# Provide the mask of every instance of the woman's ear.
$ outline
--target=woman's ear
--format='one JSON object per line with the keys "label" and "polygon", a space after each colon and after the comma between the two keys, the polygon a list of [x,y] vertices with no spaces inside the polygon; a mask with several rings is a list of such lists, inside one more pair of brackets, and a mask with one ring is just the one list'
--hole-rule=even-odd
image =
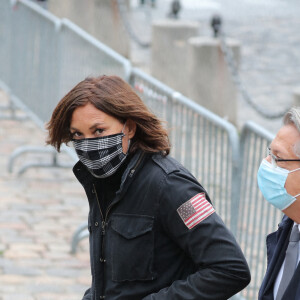
{"label": "woman's ear", "polygon": [[126,122],[126,128],[127,130],[125,131],[129,139],[132,139],[134,137],[136,130],[136,124],[133,120],[129,119]]}

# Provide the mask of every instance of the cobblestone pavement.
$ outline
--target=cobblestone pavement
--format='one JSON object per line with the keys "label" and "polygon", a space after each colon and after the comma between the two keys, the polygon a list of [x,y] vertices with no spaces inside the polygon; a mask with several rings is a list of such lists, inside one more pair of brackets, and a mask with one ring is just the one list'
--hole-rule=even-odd
{"label": "cobblestone pavement", "polygon": [[[226,35],[239,41],[241,45],[240,75],[244,84],[255,103],[269,112],[274,113],[280,112],[293,104],[293,90],[300,85],[300,33],[300,6],[299,1],[295,0],[284,1],[280,0],[242,0],[238,1],[230,0],[181,0],[182,8],[180,15],[181,19],[195,20],[199,22],[199,35],[211,36],[210,20],[212,15],[216,13],[221,15],[223,20],[223,27]],[[142,7],[137,5],[138,1],[134,0],[132,4],[133,19],[132,23],[137,22],[139,26],[133,26],[137,33],[143,41],[150,41],[151,33],[150,21],[165,18],[170,9],[170,0],[163,1],[157,0],[156,7],[146,13]],[[251,108],[240,96],[238,102],[238,126],[241,127],[247,120],[251,120],[263,126],[272,132],[276,132],[281,125],[281,119],[270,120],[265,118]],[[143,49],[132,42],[133,62],[146,71],[150,73],[151,55],[151,48]]]}
{"label": "cobblestone pavement", "polygon": [[[87,219],[88,204],[83,189],[74,177],[71,169],[30,169],[21,176],[17,176],[17,169],[26,161],[36,162],[49,160],[49,155],[28,154],[17,159],[12,174],[7,171],[8,159],[13,150],[22,145],[44,145],[44,133],[30,121],[0,120],[0,192],[1,196],[0,207],[0,300],[79,300],[90,284],[91,279],[89,265],[88,239],[81,240],[76,255],[70,255],[70,243],[73,233],[81,223]],[[0,93],[0,106],[4,100],[3,94]],[[61,157],[65,161],[69,159],[66,157]]]}

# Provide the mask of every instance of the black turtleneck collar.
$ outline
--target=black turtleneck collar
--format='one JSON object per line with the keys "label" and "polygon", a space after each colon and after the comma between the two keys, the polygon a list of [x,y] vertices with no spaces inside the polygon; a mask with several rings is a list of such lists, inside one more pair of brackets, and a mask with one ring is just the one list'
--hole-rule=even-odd
{"label": "black turtleneck collar", "polygon": [[131,156],[127,156],[127,157],[115,173],[108,177],[104,178],[95,178],[94,176],[94,181],[100,205],[103,215],[104,215],[108,206],[113,200],[116,194],[116,193],[120,188],[122,176],[128,165],[130,161]]}

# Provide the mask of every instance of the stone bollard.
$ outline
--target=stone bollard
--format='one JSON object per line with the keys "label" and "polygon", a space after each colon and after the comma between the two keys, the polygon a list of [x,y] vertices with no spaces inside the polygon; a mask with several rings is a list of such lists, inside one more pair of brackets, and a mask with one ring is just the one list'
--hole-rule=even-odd
{"label": "stone bollard", "polygon": [[[103,43],[107,45],[125,57],[129,57],[130,49],[130,42],[129,37],[123,25],[122,21],[116,1],[100,0],[91,0],[87,1],[79,0],[48,0],[48,10],[60,18],[67,18],[101,41]],[[128,0],[124,2],[128,9],[130,8]]]}
{"label": "stone bollard", "polygon": [[188,38],[198,35],[199,25],[198,23],[184,20],[173,20],[167,19],[154,22],[152,26],[151,73],[156,78],[164,83],[180,92],[184,92],[186,83],[185,80],[186,79],[187,43]]}
{"label": "stone bollard", "polygon": [[300,107],[300,87],[297,87],[293,92],[293,97],[294,101],[293,102],[293,106]]}
{"label": "stone bollard", "polygon": [[[187,64],[187,73],[188,83],[184,92],[188,97],[211,111],[237,125],[237,93],[229,68],[226,63],[222,52],[219,39],[207,37],[195,37],[188,40],[188,49],[187,53],[188,57]],[[226,45],[232,49],[235,62],[235,65],[238,66],[240,54],[240,46],[238,42],[231,39],[226,40]]]}

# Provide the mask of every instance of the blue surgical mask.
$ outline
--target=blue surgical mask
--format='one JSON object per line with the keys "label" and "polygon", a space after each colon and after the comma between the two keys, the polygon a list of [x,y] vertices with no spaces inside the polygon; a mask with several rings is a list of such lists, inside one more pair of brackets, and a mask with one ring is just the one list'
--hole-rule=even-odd
{"label": "blue surgical mask", "polygon": [[283,210],[290,206],[296,199],[300,194],[293,196],[288,194],[284,186],[288,175],[290,173],[300,170],[300,168],[290,171],[286,169],[278,167],[274,167],[271,163],[264,159],[261,164],[258,171],[257,176],[258,185],[265,199],[274,206],[279,209]]}

